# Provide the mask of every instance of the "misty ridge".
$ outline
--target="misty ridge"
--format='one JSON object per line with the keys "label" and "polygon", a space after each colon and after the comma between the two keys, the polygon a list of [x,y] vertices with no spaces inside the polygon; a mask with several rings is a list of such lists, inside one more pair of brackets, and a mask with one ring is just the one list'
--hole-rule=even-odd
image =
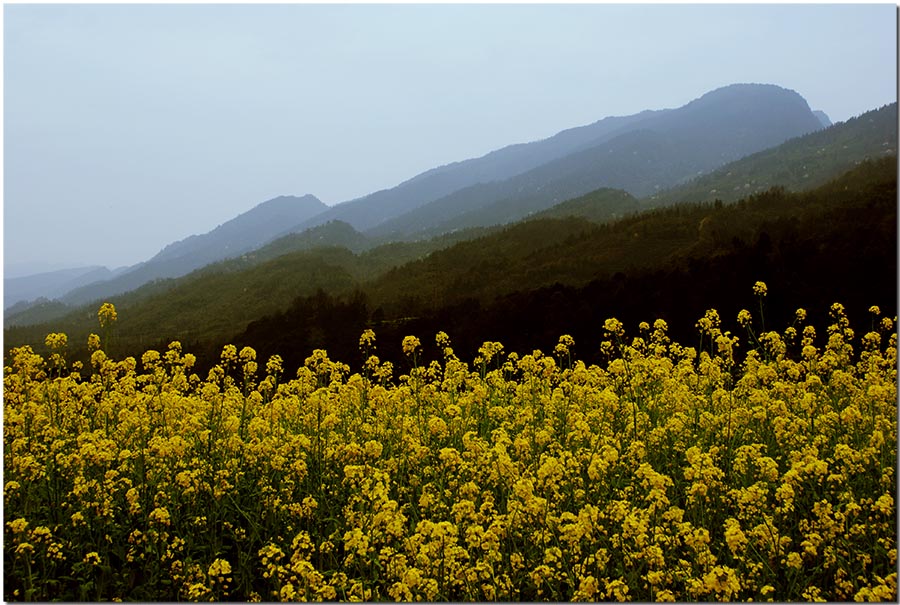
{"label": "misty ridge", "polygon": [[[126,275],[93,273],[80,279],[68,279],[72,271],[6,280],[5,308],[22,301],[43,297],[55,300],[80,287],[120,277],[116,283],[96,293],[97,298],[127,291],[154,279],[180,276],[212,262],[236,256],[259,247],[276,237],[340,219],[361,231],[375,228],[388,235],[418,229],[440,230],[439,226],[430,223],[450,220],[481,205],[502,202],[511,192],[542,189],[542,174],[513,178],[550,163],[545,170],[555,182],[564,176],[553,172],[574,170],[554,162],[571,155],[604,145],[629,133],[644,131],[663,133],[667,130],[680,129],[696,136],[698,111],[725,123],[725,113],[738,108],[708,107],[720,103],[729,95],[756,95],[767,95],[767,107],[756,110],[738,124],[709,124],[707,130],[725,129],[714,136],[734,142],[754,129],[753,119],[764,121],[781,110],[773,106],[776,96],[793,97],[791,111],[803,115],[781,136],[776,121],[769,129],[755,130],[763,136],[752,151],[780,142],[779,136],[786,138],[818,127],[820,118],[810,113],[799,95],[771,87],[733,86],[710,93],[679,110],[644,111],[631,116],[605,118],[591,125],[569,129],[542,141],[508,146],[484,156],[429,170],[396,187],[328,208],[311,195],[300,198],[286,196],[265,202],[208,233],[172,243],[146,262],[119,272]],[[88,302],[88,293],[67,298],[66,303]],[[635,175],[627,184],[640,190],[644,182]],[[619,168],[601,156],[607,174]],[[599,186],[617,184],[604,182],[604,175],[599,173],[595,179]],[[654,143],[644,138],[646,153],[650,152]],[[621,149],[619,161],[628,161],[626,149]],[[417,209],[416,213],[403,219],[396,218]],[[580,183],[571,190],[582,194]],[[492,182],[494,187],[477,187]],[[735,129],[744,129],[736,137]],[[551,199],[558,201],[558,191]],[[75,268],[74,273],[86,273]]]}
{"label": "misty ridge", "polygon": [[824,112],[812,110],[804,98],[792,90],[769,84],[735,84],[706,93],[680,108],[641,111],[632,115],[603,118],[591,124],[565,130],[547,139],[507,146],[480,157],[433,168],[394,187],[329,207],[312,195],[278,197],[261,203],[209,232],[173,242],[145,262],[113,271],[100,267],[67,270],[5,280],[4,311],[6,326],[23,326],[62,317],[81,306],[133,292],[145,292],[196,274],[232,269],[229,260],[253,264],[298,251],[335,247],[357,254],[386,257],[385,266],[415,260],[438,249],[524,219],[550,215],[592,192],[614,192],[589,210],[593,221],[604,222],[672,204],[719,200],[730,201],[780,185],[796,191],[815,187],[868,159],[896,152],[896,104],[834,126]]}

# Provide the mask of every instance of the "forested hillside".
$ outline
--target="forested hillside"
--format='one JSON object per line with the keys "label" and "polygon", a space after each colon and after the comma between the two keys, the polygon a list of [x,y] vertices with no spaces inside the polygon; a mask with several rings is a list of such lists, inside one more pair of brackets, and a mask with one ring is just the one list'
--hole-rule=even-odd
{"label": "forested hillside", "polygon": [[[392,241],[425,240],[439,236],[470,236],[472,230],[510,223],[598,189],[619,188],[637,196],[653,195],[734,160],[821,128],[821,123],[798,93],[775,85],[735,84],[708,92],[682,107],[607,118],[590,125],[565,130],[547,139],[502,148],[484,156],[429,170],[391,189],[328,208],[313,196],[283,196],[269,200],[205,233],[171,243],[149,260],[120,270],[99,281],[67,291],[48,289],[36,296],[56,297],[69,308],[97,302],[138,288],[154,280],[176,278],[213,263],[253,253],[260,258],[308,249],[312,246],[338,246],[358,251]],[[879,135],[885,120],[880,120],[862,136],[845,134],[839,149],[833,135],[815,152],[839,159],[814,170],[813,178],[797,183],[802,187],[814,186],[851,167],[853,161],[870,155],[876,143],[880,154],[885,150]],[[63,305],[40,302],[22,305],[4,315],[7,325],[16,326],[62,317],[68,309]],[[612,199],[608,209],[597,208],[592,220],[616,218],[628,209]],[[765,173],[736,189],[740,195],[764,189]],[[778,158],[798,165],[792,170],[808,170],[802,153]],[[672,196],[649,200],[643,207],[665,204]],[[279,241],[264,251],[259,248]]]}
{"label": "forested hillside", "polygon": [[665,189],[752,153],[778,145],[790,138],[818,130],[821,126],[802,97],[795,92],[771,85],[737,84],[712,91],[677,109],[652,114],[589,146],[510,178],[466,187],[371,228],[372,235],[394,237],[434,235],[456,229],[510,222],[602,187],[620,188],[640,197]]}
{"label": "forested hillside", "polygon": [[[223,343],[246,344],[298,364],[314,348],[333,350],[343,359],[355,359],[358,333],[369,326],[379,333],[385,356],[397,355],[404,334],[448,331],[463,352],[476,349],[485,339],[497,339],[516,347],[545,346],[563,333],[581,336],[586,343],[604,317],[615,316],[627,322],[653,316],[686,327],[703,314],[705,305],[714,305],[728,315],[736,313],[747,284],[761,278],[771,285],[766,316],[783,320],[799,305],[807,305],[815,315],[837,300],[853,308],[879,303],[889,313],[896,300],[896,155],[865,163],[832,182],[809,192],[794,193],[778,187],[731,204],[692,204],[652,210],[602,224],[577,216],[537,217],[500,229],[467,234],[470,239],[388,244],[355,254],[343,248],[318,248],[263,259],[245,258],[214,265],[184,278],[156,283],[114,300],[122,314],[113,341],[118,353],[136,355],[148,347],[160,348],[177,339],[189,344],[203,363],[212,363]],[[92,310],[85,309],[49,324],[6,329],[7,346],[29,342],[39,346],[48,331],[66,331],[74,344],[96,329]],[[571,203],[563,214],[591,213],[591,195]],[[630,207],[629,197],[607,191],[592,199],[605,206],[611,197]],[[597,351],[581,351],[587,360]],[[689,343],[691,334],[676,335]]]}
{"label": "forested hillside", "polygon": [[[806,307],[812,317],[823,318],[832,302],[841,302],[862,317],[869,305],[878,304],[889,315],[896,313],[897,262],[896,201],[896,155],[864,164],[831,183],[809,192],[791,193],[779,187],[732,204],[699,204],[660,209],[602,226],[575,219],[531,221],[470,242],[465,242],[386,273],[349,299],[321,294],[296,300],[289,310],[255,322],[233,340],[268,352],[268,342],[276,338],[286,359],[293,344],[295,361],[318,343],[325,343],[343,359],[356,359],[354,333],[371,326],[379,336],[385,358],[395,358],[404,335],[447,332],[465,355],[474,352],[486,339],[507,343],[511,350],[552,347],[559,334],[572,334],[578,342],[593,342],[604,320],[613,315],[628,324],[660,317],[675,327],[677,339],[687,344],[697,337],[690,327],[710,307],[717,308],[734,328],[736,314],[746,302],[747,285],[763,279],[771,289],[765,308],[765,321],[788,322],[797,307]],[[599,350],[579,351],[585,359],[596,359]]]}
{"label": "forested hillside", "polygon": [[733,201],[752,193],[761,192],[773,186],[781,186],[791,190],[804,190],[823,184],[840,173],[851,169],[865,159],[874,159],[897,153],[897,103],[893,103],[830,127],[790,140],[779,146],[753,154],[677,187],[649,196],[643,202],[647,208],[685,202],[710,201],[717,199]]}
{"label": "forested hillside", "polygon": [[285,224],[294,224],[322,212],[327,206],[312,195],[302,197],[282,196],[262,203],[205,234],[192,236],[168,245],[152,258],[129,269],[111,279],[80,287],[66,293],[60,300],[69,305],[79,305],[131,291],[151,281],[179,277],[212,263],[235,257],[264,245],[279,235]]}

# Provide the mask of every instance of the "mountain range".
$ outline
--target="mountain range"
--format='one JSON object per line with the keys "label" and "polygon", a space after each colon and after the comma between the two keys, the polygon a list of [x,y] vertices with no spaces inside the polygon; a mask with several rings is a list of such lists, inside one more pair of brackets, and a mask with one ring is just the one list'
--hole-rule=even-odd
{"label": "mountain range", "polygon": [[[406,334],[426,336],[445,329],[460,352],[473,355],[483,340],[498,340],[514,348],[553,346],[558,335],[568,333],[589,346],[601,332],[604,319],[613,316],[633,323],[658,317],[682,327],[678,340],[691,342],[690,326],[711,306],[732,319],[750,297],[750,285],[760,278],[771,285],[765,313],[766,322],[789,322],[797,305],[807,307],[818,325],[834,301],[846,304],[851,317],[865,317],[870,304],[879,304],[888,318],[896,313],[896,153],[888,153],[861,163],[817,188],[792,194],[778,186],[727,204],[682,204],[634,212],[610,223],[603,213],[609,203],[624,209],[638,201],[625,191],[601,189],[510,225],[466,230],[428,240],[383,244],[355,253],[345,247],[307,247],[292,251],[277,242],[258,251],[202,268],[182,278],[155,282],[112,300],[120,313],[112,344],[116,355],[139,355],[148,348],[160,350],[176,339],[197,356],[200,369],[215,363],[224,343],[255,347],[259,355],[282,354],[287,367],[300,365],[313,348],[326,348],[336,359],[355,360],[360,331],[372,327],[379,336],[379,355],[396,363],[404,358],[397,347]],[[96,307],[64,310],[45,323],[36,315],[19,327],[7,324],[4,337],[8,346],[27,344],[39,347],[48,331],[64,331],[73,345],[70,353],[86,363],[84,341],[96,328]],[[357,239],[350,225],[333,221],[322,228]]]}
{"label": "mountain range", "polygon": [[16,304],[23,305],[24,301],[32,300],[40,298],[57,298],[73,290],[85,285],[107,280],[115,276],[115,272],[101,266],[89,266],[57,270],[4,279],[4,309],[11,309],[14,314]]}
{"label": "mountain range", "polygon": [[205,234],[192,236],[170,244],[150,259],[131,268],[108,280],[79,287],[66,293],[60,300],[67,305],[78,305],[130,291],[154,280],[176,278],[214,262],[241,255],[265,244],[286,224],[296,224],[329,208],[311,194],[302,197],[282,196],[264,202],[219,226]]}
{"label": "mountain range", "polygon": [[680,108],[644,111],[628,116],[607,117],[592,124],[569,129],[543,140],[507,146],[484,156],[434,168],[392,188],[329,207],[311,195],[301,197],[285,196],[264,202],[204,235],[195,235],[169,245],[152,258],[114,274],[96,274],[96,281],[66,284],[63,276],[43,275],[39,281],[46,287],[25,289],[9,283],[4,306],[39,297],[58,299],[66,305],[78,305],[124,293],[154,280],[179,277],[208,264],[244,254],[285,235],[302,232],[338,219],[377,242],[430,237],[463,228],[506,223],[601,187],[619,188],[639,197],[676,185],[728,162],[818,129],[831,121],[821,112],[813,112],[798,93],[775,85],[737,84],[711,91]]}
{"label": "mountain range", "polygon": [[[545,140],[507,147],[478,158],[435,168],[393,188],[328,208],[312,195],[271,199],[205,234],[172,243],[151,259],[102,281],[76,288],[53,300],[6,309],[6,327],[22,326],[65,316],[79,306],[112,297],[139,315],[138,308],[157,309],[139,322],[148,336],[153,326],[165,326],[184,336],[185,325],[174,317],[168,302],[178,300],[196,308],[194,334],[222,333],[245,324],[230,309],[247,294],[245,304],[256,314],[276,313],[293,299],[324,287],[328,292],[347,291],[387,273],[418,275],[417,263],[440,250],[503,230],[502,226],[524,218],[540,223],[531,236],[553,242],[553,228],[564,241],[582,228],[576,219],[550,229],[544,221],[572,217],[598,224],[660,206],[716,199],[732,201],[776,183],[797,190],[817,186],[868,158],[896,152],[896,104],[823,129],[829,118],[811,110],[799,94],[773,85],[732,85],[706,94],[683,107],[608,118],[587,126],[569,129]],[[375,299],[391,299],[374,281],[369,293]],[[456,283],[463,288],[476,277],[468,270]],[[384,288],[408,291],[402,282],[392,278]],[[265,301],[259,301],[258,291],[270,292]],[[524,227],[515,233],[531,233]]]}
{"label": "mountain range", "polygon": [[781,145],[752,154],[676,187],[648,196],[644,202],[645,207],[665,206],[679,203],[721,200],[733,201],[752,193],[758,193],[776,185],[795,190],[809,189],[823,184],[838,174],[854,167],[866,158],[874,158],[897,153],[897,104],[893,103],[838,124],[785,142]]}
{"label": "mountain range", "polygon": [[458,228],[508,222],[601,187],[620,188],[639,198],[674,185],[744,156],[781,143],[786,140],[821,128],[821,124],[800,94],[776,86],[743,84],[730,86],[710,92],[678,109],[646,114],[594,141],[589,145],[509,179],[473,186],[456,192],[379,225],[372,233],[391,238],[420,234],[432,235]]}
{"label": "mountain range", "polygon": [[[177,279],[154,282],[112,300],[120,315],[107,347],[115,356],[139,356],[148,349],[164,350],[175,339],[198,357],[197,372],[204,373],[218,360],[224,343],[254,347],[260,358],[281,354],[287,367],[298,367],[313,349],[325,348],[334,359],[357,361],[359,333],[370,327],[378,334],[380,358],[403,364],[400,342],[409,333],[426,338],[440,329],[449,333],[459,354],[471,357],[485,340],[498,340],[514,350],[551,349],[561,333],[574,336],[590,362],[597,362],[594,348],[606,317],[617,317],[630,325],[660,317],[675,327],[671,335],[681,342],[693,342],[690,326],[709,308],[717,308],[728,326],[750,297],[749,286],[759,279],[772,288],[765,304],[766,324],[786,325],[799,305],[809,309],[811,321],[821,325],[832,302],[845,303],[850,317],[865,319],[868,307],[877,303],[888,318],[896,315],[896,155],[885,154],[880,160],[869,160],[815,190],[789,194],[781,187],[745,197],[732,204],[682,204],[635,213],[621,220],[594,222],[577,214],[601,209],[607,200],[626,201],[606,190],[566,204],[560,217],[534,216],[511,225],[469,230],[431,240],[383,244],[358,253],[339,247],[317,247],[264,258],[254,253],[214,264]],[[49,321],[36,315],[19,327],[8,324],[3,335],[8,347],[28,344],[41,352],[46,333],[62,331],[70,337],[69,359],[89,365],[88,334],[97,331],[96,306],[58,310]],[[352,233],[350,225],[333,222],[344,233]]]}

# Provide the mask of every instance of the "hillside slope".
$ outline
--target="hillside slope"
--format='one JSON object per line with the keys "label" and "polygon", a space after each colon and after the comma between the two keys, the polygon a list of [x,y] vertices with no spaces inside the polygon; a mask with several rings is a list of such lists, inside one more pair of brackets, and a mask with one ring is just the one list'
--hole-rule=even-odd
{"label": "hillside slope", "polygon": [[[642,309],[641,315],[696,320],[694,305],[710,301],[709,291],[730,302],[740,281],[771,280],[783,290],[782,301],[801,297],[803,304],[829,304],[835,300],[883,305],[888,313],[896,298],[896,155],[865,163],[838,179],[810,192],[792,193],[777,188],[745,199],[736,204],[682,205],[645,212],[602,225],[580,218],[534,218],[428,254],[422,243],[396,243],[359,254],[335,248],[296,252],[258,263],[249,257],[219,263],[179,279],[155,283],[114,301],[121,312],[114,339],[118,354],[138,355],[148,347],[163,347],[172,339],[180,339],[203,359],[214,360],[225,342],[243,343],[299,363],[312,348],[334,349],[352,361],[360,329],[372,325],[389,343],[407,334],[428,335],[428,330],[441,329],[468,346],[479,338],[522,344],[526,336],[544,339],[569,331],[583,336],[601,330],[601,315],[629,318]],[[65,330],[76,355],[89,332],[96,331],[96,310],[88,306],[46,325],[5,329],[6,345],[31,344],[41,349],[45,333]],[[286,349],[273,350],[275,341]]]}
{"label": "hillside slope", "polygon": [[67,305],[79,305],[128,292],[154,280],[179,277],[206,265],[228,258],[235,257],[268,243],[282,232],[285,224],[293,224],[321,213],[329,207],[311,195],[300,197],[282,196],[266,201],[220,225],[206,234],[191,236],[167,246],[152,258],[107,281],[87,285],[66,293],[60,300]]}
{"label": "hillside slope", "polygon": [[750,155],[676,187],[649,196],[642,202],[644,207],[664,206],[685,202],[712,201],[716,199],[732,201],[753,193],[761,192],[775,185],[798,191],[816,187],[869,159],[875,159],[897,153],[898,136],[897,131],[898,123],[897,102],[812,133],[787,141],[779,146]]}
{"label": "hillside slope", "polygon": [[16,312],[15,304],[40,298],[52,299],[60,296],[80,286],[111,278],[114,273],[107,268],[99,266],[89,266],[60,270],[10,278],[4,277],[4,312]]}
{"label": "hillside slope", "polygon": [[665,110],[648,111],[632,115],[607,117],[589,125],[571,128],[539,141],[510,145],[482,156],[431,169],[392,188],[372,193],[364,197],[339,204],[318,216],[291,227],[285,232],[299,232],[332,220],[340,220],[363,232],[429,202],[470,186],[504,180],[580,150],[600,143],[632,127],[649,116],[665,113]]}
{"label": "hillside slope", "polygon": [[374,304],[390,306],[396,299],[396,292],[414,293],[427,308],[471,298],[487,301],[494,297],[523,287],[536,288],[558,283],[580,285],[600,276],[663,264],[675,254],[683,254],[687,247],[711,254],[716,245],[729,243],[729,237],[750,238],[747,234],[756,226],[768,221],[796,218],[799,213],[816,214],[840,204],[854,202],[862,190],[882,192],[885,187],[896,186],[896,156],[886,156],[875,163],[867,162],[837,180],[809,192],[792,194],[778,187],[746,198],[736,206],[684,205],[642,212],[612,223],[599,225],[575,218],[533,220],[515,224],[497,233],[437,251],[422,260],[399,267],[373,282],[368,289]]}
{"label": "hillside slope", "polygon": [[674,185],[747,155],[779,144],[790,138],[818,130],[821,124],[802,97],[795,92],[772,85],[738,84],[712,91],[680,108],[647,116],[606,140],[503,181],[469,187],[427,204],[368,231],[369,235],[381,237],[422,237],[462,228],[510,222],[563,201],[602,187],[618,188],[640,197]]}
{"label": "hillside slope", "polygon": [[[591,125],[569,129],[542,141],[506,147],[481,157],[430,170],[392,189],[329,208],[312,196],[272,199],[202,235],[192,236],[167,246],[154,257],[114,277],[72,290],[59,299],[66,305],[75,306],[130,291],[152,281],[182,276],[202,266],[250,252],[280,237],[338,221],[357,231],[364,231],[369,245],[399,239],[420,239],[471,228],[505,224],[600,187],[617,187],[639,196],[667,187],[741,156],[799,133],[819,128],[820,123],[799,94],[773,85],[746,84],[729,86],[710,92],[678,109],[642,112],[631,116],[605,118]],[[332,228],[327,233],[317,232],[321,245],[345,245],[347,235]],[[368,244],[357,241],[351,248]]]}
{"label": "hillside slope", "polygon": [[421,337],[426,355],[441,355],[428,342],[437,331],[447,331],[460,355],[474,356],[484,341],[500,341],[512,351],[551,350],[561,334],[571,334],[586,361],[602,361],[598,348],[606,318],[617,317],[633,330],[638,321],[660,318],[681,329],[671,335],[687,345],[699,345],[690,327],[711,307],[718,309],[726,330],[738,331],[737,312],[752,300],[752,285],[759,279],[769,284],[763,315],[751,307],[756,326],[790,324],[797,307],[808,308],[810,320],[821,326],[833,301],[845,304],[851,316],[864,317],[873,303],[889,318],[896,313],[897,282],[897,176],[896,155],[863,164],[830,183],[809,192],[791,193],[778,188],[729,204],[680,206],[653,210],[602,227],[573,219],[528,221],[475,241],[463,243],[391,271],[369,284],[352,299],[321,294],[297,299],[289,310],[256,320],[231,341],[255,347],[262,356],[279,353],[289,367],[300,364],[312,348],[326,348],[335,358],[357,360],[358,333],[370,326],[378,334],[378,356],[400,363],[404,357],[399,345],[406,334]]}

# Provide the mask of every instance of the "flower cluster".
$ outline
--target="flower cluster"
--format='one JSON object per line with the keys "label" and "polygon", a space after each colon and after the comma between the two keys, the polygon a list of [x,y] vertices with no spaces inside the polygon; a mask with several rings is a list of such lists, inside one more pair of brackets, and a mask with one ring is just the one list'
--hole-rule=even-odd
{"label": "flower cluster", "polygon": [[[178,342],[135,359],[112,360],[91,336],[91,368],[66,367],[66,335],[48,335],[48,360],[26,346],[10,352],[4,374],[5,600],[401,600],[405,601],[580,600],[896,600],[897,318],[873,320],[873,330],[858,338],[839,304],[824,331],[805,324],[805,310],[785,332],[767,331],[744,309],[734,329],[748,332],[746,341],[723,330],[725,320],[713,309],[698,320],[700,350],[671,342],[664,320],[641,324],[635,337],[615,318],[598,327],[598,342],[608,361],[588,366],[573,356],[575,341],[563,335],[551,355],[506,353],[501,343],[485,342],[471,366],[455,356],[447,333],[436,335],[442,358],[425,360],[418,337],[404,339],[405,374],[394,379],[391,366],[375,357],[375,333],[368,329],[359,340],[367,362],[358,374],[318,349],[291,375],[277,356],[259,361],[253,348],[224,347],[220,362],[202,379]],[[113,309],[99,313],[105,328],[116,319]],[[760,301],[768,293],[761,281],[752,288]]]}

